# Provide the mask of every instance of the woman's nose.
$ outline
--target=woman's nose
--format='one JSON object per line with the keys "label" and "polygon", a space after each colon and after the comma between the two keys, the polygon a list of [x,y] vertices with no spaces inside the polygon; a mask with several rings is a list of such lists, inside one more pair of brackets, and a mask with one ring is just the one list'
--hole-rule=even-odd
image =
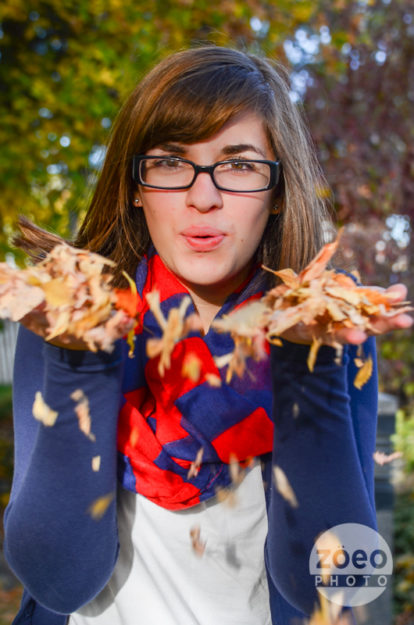
{"label": "woman's nose", "polygon": [[214,208],[221,208],[223,205],[223,200],[221,192],[214,184],[210,173],[206,172],[199,172],[192,186],[188,190],[186,199],[187,205],[195,208],[201,212],[206,212]]}

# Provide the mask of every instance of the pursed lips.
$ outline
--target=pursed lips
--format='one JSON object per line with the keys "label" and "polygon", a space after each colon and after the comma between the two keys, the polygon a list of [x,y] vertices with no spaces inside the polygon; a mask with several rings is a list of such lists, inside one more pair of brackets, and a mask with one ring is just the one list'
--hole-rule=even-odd
{"label": "pursed lips", "polygon": [[218,247],[225,237],[226,233],[218,229],[206,226],[191,226],[180,233],[189,247],[196,251],[209,251]]}

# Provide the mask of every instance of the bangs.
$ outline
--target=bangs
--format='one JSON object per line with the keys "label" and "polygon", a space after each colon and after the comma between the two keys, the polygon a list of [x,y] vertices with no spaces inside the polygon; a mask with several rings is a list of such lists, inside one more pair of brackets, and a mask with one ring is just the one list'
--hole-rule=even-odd
{"label": "bangs", "polygon": [[226,122],[236,114],[249,111],[257,113],[265,119],[265,112],[271,108],[271,97],[270,88],[258,70],[239,66],[218,64],[200,68],[195,73],[194,68],[173,81],[163,93],[155,105],[148,121],[146,136],[142,137],[142,151],[150,149],[161,143],[168,141],[176,141],[186,143],[194,143],[210,137],[220,130]]}

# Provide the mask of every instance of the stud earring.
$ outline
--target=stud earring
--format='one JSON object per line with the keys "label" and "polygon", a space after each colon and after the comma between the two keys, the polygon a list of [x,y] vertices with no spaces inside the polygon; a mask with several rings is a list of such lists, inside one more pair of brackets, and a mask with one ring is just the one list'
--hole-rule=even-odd
{"label": "stud earring", "polygon": [[270,214],[275,215],[279,214],[281,212],[281,208],[276,205],[271,209]]}
{"label": "stud earring", "polygon": [[134,200],[134,204],[137,205],[141,204],[140,203],[140,199],[139,198],[135,198]]}

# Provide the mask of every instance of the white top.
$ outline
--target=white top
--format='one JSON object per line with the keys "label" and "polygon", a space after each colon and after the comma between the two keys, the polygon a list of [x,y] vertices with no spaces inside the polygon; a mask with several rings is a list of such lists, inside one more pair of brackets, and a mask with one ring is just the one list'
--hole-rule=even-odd
{"label": "white top", "polygon": [[[210,500],[184,511],[170,511],[160,507],[140,495],[121,489],[118,504],[118,517],[120,544],[120,554],[113,574],[108,584],[96,598],[69,618],[69,625],[271,625],[268,588],[264,560],[264,543],[267,532],[267,517],[260,466],[256,465],[235,489],[233,507],[226,501]],[[198,555],[192,545],[191,531],[198,527],[200,531],[200,551],[205,543],[203,554]]]}

